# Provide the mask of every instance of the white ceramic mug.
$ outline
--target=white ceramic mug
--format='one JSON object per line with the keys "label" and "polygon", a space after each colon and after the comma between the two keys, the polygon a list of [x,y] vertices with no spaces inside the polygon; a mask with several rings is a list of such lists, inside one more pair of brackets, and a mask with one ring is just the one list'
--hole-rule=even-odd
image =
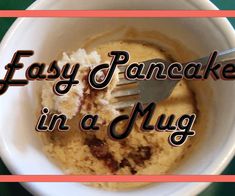
{"label": "white ceramic mug", "polygon": [[[35,56],[28,58],[21,58],[25,65],[38,61],[42,62],[57,59],[59,53],[63,51],[70,51],[78,48],[82,41],[88,37],[107,30],[123,25],[132,26],[138,29],[145,29],[156,30],[189,46],[201,56],[206,55],[214,50],[223,50],[235,47],[235,34],[233,28],[226,19],[220,18],[184,18],[162,18],[134,19],[129,18],[125,19],[96,19],[40,18],[22,18],[17,20],[7,33],[0,47],[0,78],[2,79],[5,74],[4,66],[9,63],[13,55],[16,50],[30,49],[35,51]],[[41,145],[34,133],[35,124],[33,124],[35,100],[36,95],[32,93],[31,85],[26,87],[10,87],[8,91],[0,97],[0,147],[1,157],[13,174],[62,174],[61,170],[48,160],[42,151]],[[219,174],[227,165],[234,155],[235,145],[235,112],[233,104],[235,99],[235,89],[234,82],[227,82],[220,81],[211,83],[214,97],[205,97],[213,100],[213,123],[211,128],[207,130],[203,140],[196,151],[177,169],[176,173],[185,174]],[[117,192],[109,192],[95,189],[76,183],[26,183],[25,186],[33,193],[40,195],[76,195],[80,194],[89,195],[125,195],[132,196],[145,195],[149,194],[153,195],[183,195],[181,194],[193,195],[198,193],[209,184],[207,183],[160,183],[146,188],[129,191]],[[123,1],[109,0],[79,0],[75,1],[61,0],[38,0],[28,9],[150,9],[217,9],[213,4],[208,1],[200,0],[195,1],[191,0],[180,1],[170,0],[149,0],[145,1],[137,0],[127,0]],[[23,78],[25,69],[16,73],[18,78]]]}

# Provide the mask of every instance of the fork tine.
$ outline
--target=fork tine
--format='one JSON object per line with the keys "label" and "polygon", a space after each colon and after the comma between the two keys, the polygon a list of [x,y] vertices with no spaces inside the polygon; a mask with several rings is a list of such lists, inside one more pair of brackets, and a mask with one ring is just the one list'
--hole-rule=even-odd
{"label": "fork tine", "polygon": [[120,81],[118,82],[117,86],[124,85],[138,83],[136,81],[126,80],[128,79],[122,78],[118,80]]}
{"label": "fork tine", "polygon": [[139,100],[140,99],[140,95],[139,94],[137,95],[133,94],[135,95],[124,96],[120,97],[116,97],[111,100],[111,103],[124,102],[124,101]]}
{"label": "fork tine", "polygon": [[119,73],[119,81],[117,85],[118,86],[122,85],[133,84],[137,82],[133,80],[127,80],[124,75],[124,73]]}
{"label": "fork tine", "polygon": [[132,101],[119,102],[112,104],[115,109],[120,110],[118,109],[123,109],[131,107],[136,103],[136,100],[130,100]]}
{"label": "fork tine", "polygon": [[136,89],[129,89],[121,90],[113,92],[113,96],[114,98],[125,97],[130,96],[137,95],[141,92],[140,91],[137,87]]}
{"label": "fork tine", "polygon": [[124,73],[119,73],[118,77],[120,78],[118,79],[125,79],[125,77]]}
{"label": "fork tine", "polygon": [[119,66],[118,67],[120,71],[119,73],[124,73],[126,68],[126,66],[121,65]]}

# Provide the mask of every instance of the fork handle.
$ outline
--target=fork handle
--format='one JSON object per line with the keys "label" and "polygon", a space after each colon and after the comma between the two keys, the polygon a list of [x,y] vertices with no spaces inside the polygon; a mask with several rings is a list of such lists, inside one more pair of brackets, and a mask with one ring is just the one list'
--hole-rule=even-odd
{"label": "fork handle", "polygon": [[[235,60],[235,48],[231,48],[233,49],[229,49],[219,53],[218,54],[216,61],[217,63],[222,62]],[[194,61],[194,62],[199,63],[203,64],[201,65],[206,65],[208,61],[209,56],[208,58],[208,56],[204,57],[203,57]]]}

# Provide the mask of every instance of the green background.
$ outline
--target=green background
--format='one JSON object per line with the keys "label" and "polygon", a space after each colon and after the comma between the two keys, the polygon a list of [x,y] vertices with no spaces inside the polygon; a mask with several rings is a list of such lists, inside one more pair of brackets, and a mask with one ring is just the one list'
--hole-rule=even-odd
{"label": "green background", "polygon": [[[201,193],[200,196],[212,196],[231,195],[235,195],[235,183],[213,183],[213,184],[209,186],[206,190]],[[18,183],[0,183],[0,196],[3,195],[9,196],[18,195],[24,195],[26,196],[31,195]],[[0,0],[0,10],[9,9],[13,10],[16,9],[25,9],[34,1],[32,0]],[[14,22],[15,18],[0,18],[0,40],[1,40],[6,32],[13,22]],[[213,3],[217,5],[220,9],[224,9],[235,10],[235,0],[212,0]],[[224,174],[231,174],[235,175],[235,157],[223,173]],[[9,172],[0,159],[0,174],[9,174]],[[235,28],[235,18],[229,18],[230,21],[233,25]]]}

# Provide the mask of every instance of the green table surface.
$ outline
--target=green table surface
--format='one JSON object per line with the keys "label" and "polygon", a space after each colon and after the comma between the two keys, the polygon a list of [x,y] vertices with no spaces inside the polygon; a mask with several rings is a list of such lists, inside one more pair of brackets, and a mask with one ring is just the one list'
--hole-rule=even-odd
{"label": "green table surface", "polygon": [[[235,183],[212,183],[209,187],[200,194],[200,196],[212,196],[231,195],[235,195]],[[0,196],[3,195],[9,196],[18,195],[23,195],[27,196],[31,194],[25,190],[19,183],[0,183]],[[11,10],[18,9],[25,9],[34,1],[32,0],[0,0],[0,9],[2,10],[13,9]],[[1,40],[6,32],[13,22],[14,22],[15,18],[0,18],[0,40]],[[213,3],[217,5],[220,9],[228,9],[230,10],[235,9],[235,0],[212,0]],[[229,165],[223,172],[223,174],[231,174],[235,175],[235,158],[234,158]],[[10,173],[2,161],[0,159],[0,174],[10,174]],[[235,28],[235,18],[229,18],[229,20],[233,25]]]}

